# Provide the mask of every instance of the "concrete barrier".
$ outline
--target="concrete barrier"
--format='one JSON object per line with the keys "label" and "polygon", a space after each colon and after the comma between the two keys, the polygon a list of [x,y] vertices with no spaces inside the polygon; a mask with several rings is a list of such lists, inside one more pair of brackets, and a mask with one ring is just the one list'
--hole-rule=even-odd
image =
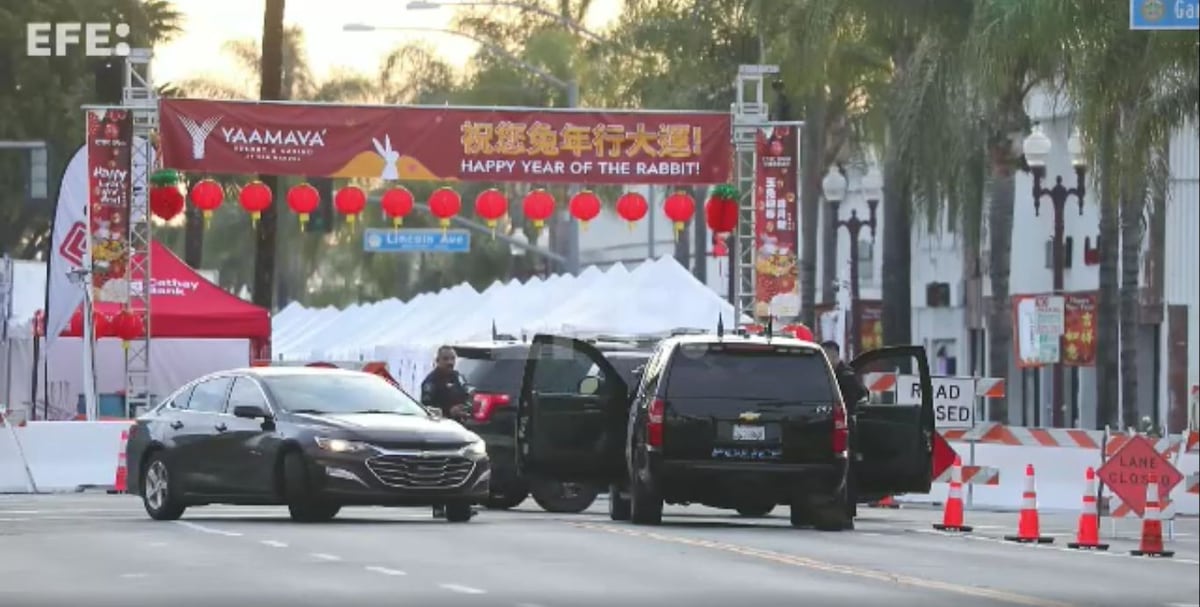
{"label": "concrete barrier", "polygon": [[28,482],[21,458],[22,451],[38,490],[42,492],[74,491],[86,487],[112,487],[114,483],[118,452],[122,448],[120,435],[132,425],[130,421],[108,421],[90,422],[70,421],[31,422],[22,427],[0,431],[0,492],[29,492]]}

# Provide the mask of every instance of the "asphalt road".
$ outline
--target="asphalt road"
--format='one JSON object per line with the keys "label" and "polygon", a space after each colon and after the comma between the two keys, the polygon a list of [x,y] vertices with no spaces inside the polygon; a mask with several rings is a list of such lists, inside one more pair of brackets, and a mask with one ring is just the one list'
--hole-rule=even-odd
{"label": "asphalt road", "polygon": [[1014,530],[1015,513],[967,513],[977,531],[967,536],[946,536],[930,529],[937,511],[917,508],[890,510],[863,509],[856,532],[830,533],[789,529],[784,508],[763,519],[747,519],[704,508],[671,508],[662,527],[638,527],[609,521],[602,501],[588,513],[572,516],[543,513],[529,502],[514,512],[483,512],[470,523],[455,525],[435,520],[423,509],[348,509],[331,524],[301,525],[290,522],[281,508],[212,507],[191,509],[179,523],[149,521],[135,497],[78,494],[50,496],[0,496],[0,605],[7,607],[78,605],[92,607],[158,605],[193,606],[218,604],[368,607],[372,605],[529,607],[679,605],[694,607],[829,605],[1084,607],[1196,606],[1200,592],[1200,547],[1196,519],[1178,520],[1170,547],[1178,552],[1174,559],[1145,559],[1127,555],[1136,544],[1136,524],[1123,524],[1108,554],[1067,550],[1074,518],[1071,514],[1044,514],[1043,531],[1057,537],[1051,546],[1016,545],[999,539]]}

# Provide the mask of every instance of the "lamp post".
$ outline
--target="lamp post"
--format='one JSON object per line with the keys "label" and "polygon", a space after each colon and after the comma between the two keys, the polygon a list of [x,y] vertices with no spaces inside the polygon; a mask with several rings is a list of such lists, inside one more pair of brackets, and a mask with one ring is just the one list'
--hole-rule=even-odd
{"label": "lamp post", "polygon": [[[1042,197],[1049,197],[1053,205],[1054,223],[1052,243],[1053,293],[1062,296],[1064,291],[1065,249],[1064,220],[1065,206],[1072,195],[1078,199],[1079,211],[1082,216],[1084,206],[1086,165],[1081,142],[1077,133],[1073,132],[1068,141],[1068,149],[1076,177],[1076,185],[1072,188],[1064,187],[1062,175],[1056,176],[1056,184],[1049,188],[1043,187],[1043,180],[1046,175],[1046,160],[1052,148],[1052,142],[1044,133],[1039,124],[1035,124],[1031,133],[1022,143],[1025,162],[1033,176],[1032,191],[1036,215],[1040,215],[1040,202]],[[1061,362],[1061,336],[1059,360],[1052,365],[1052,422],[1054,427],[1064,427],[1065,410],[1063,378],[1063,366]]]}
{"label": "lamp post", "polygon": [[[856,210],[852,210],[849,218],[845,220],[837,219],[837,214],[833,215],[835,228],[846,228],[850,237],[850,329],[851,337],[847,346],[850,356],[855,356],[861,352],[860,301],[859,251],[859,236],[862,228],[869,228],[873,240],[877,223],[877,208],[879,203],[882,180],[877,170],[873,167],[862,179],[862,188],[869,210],[868,219],[864,220],[858,217]],[[831,205],[831,210],[835,212],[847,192],[847,181],[837,168],[831,168],[822,183],[825,196]]]}

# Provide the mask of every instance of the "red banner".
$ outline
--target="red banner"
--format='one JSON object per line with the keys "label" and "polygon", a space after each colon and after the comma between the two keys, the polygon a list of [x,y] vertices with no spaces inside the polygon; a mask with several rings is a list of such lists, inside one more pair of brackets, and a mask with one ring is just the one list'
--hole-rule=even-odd
{"label": "red banner", "polygon": [[1096,311],[1098,304],[1098,293],[1070,293],[1065,295],[1064,329],[1062,351],[1062,363],[1071,366],[1094,366],[1096,355]]}
{"label": "red banner", "polygon": [[93,109],[87,111],[87,133],[86,137],[89,197],[88,217],[93,290],[95,301],[124,302],[128,293],[125,279],[129,256],[128,239],[128,217],[131,199],[132,141],[132,116],[125,110]]}
{"label": "red banner", "polygon": [[444,181],[474,181],[693,185],[723,183],[730,179],[732,156],[729,113],[687,113],[476,109],[427,107],[348,106],[171,99],[160,101],[161,144],[164,167],[193,172]]}
{"label": "red banner", "polygon": [[859,319],[859,337],[861,349],[857,353],[883,348],[883,306],[881,301],[875,300],[860,300],[857,304],[857,312]]}
{"label": "red banner", "polygon": [[756,281],[754,315],[758,318],[764,318],[772,314],[784,317],[793,317],[799,315],[798,246],[797,222],[798,218],[797,159],[798,130],[792,127],[775,127],[758,132],[754,198],[755,210],[755,259]]}

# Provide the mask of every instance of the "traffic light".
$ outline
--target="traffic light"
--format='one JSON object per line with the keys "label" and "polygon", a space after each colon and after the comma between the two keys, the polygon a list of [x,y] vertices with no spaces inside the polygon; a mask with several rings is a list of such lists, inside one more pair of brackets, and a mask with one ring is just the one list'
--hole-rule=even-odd
{"label": "traffic light", "polygon": [[330,232],[333,228],[333,178],[309,178],[309,183],[316,189],[319,195],[319,204],[315,212],[311,214],[305,228],[306,233],[316,233],[325,234]]}

